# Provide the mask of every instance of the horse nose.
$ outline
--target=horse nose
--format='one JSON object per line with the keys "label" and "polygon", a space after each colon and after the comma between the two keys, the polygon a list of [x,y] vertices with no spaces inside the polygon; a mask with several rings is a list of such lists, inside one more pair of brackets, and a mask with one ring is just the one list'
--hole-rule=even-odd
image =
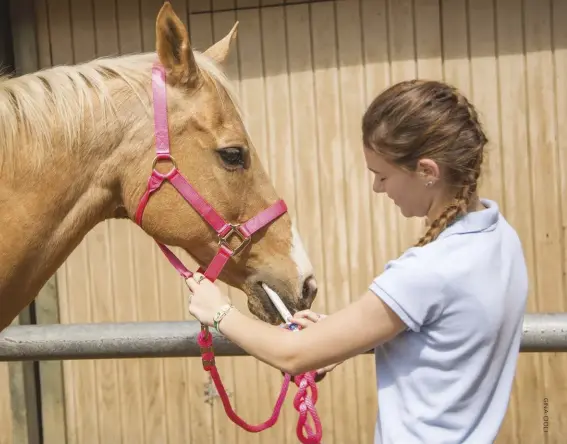
{"label": "horse nose", "polygon": [[302,292],[302,296],[304,303],[308,304],[308,306],[311,306],[317,294],[318,288],[316,279],[311,274],[304,282]]}

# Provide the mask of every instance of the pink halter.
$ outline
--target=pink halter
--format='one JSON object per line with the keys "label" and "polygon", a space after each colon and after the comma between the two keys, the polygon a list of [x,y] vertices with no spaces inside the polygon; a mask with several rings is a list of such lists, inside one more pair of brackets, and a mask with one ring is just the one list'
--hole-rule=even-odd
{"label": "pink halter", "polygon": [[[141,226],[144,210],[152,194],[159,189],[165,180],[169,181],[185,199],[217,233],[219,250],[205,271],[199,269],[209,280],[215,281],[230,258],[238,254],[249,244],[254,233],[271,223],[288,210],[283,200],[279,200],[243,224],[233,224],[224,220],[214,209],[189,183],[179,171],[175,160],[170,154],[169,131],[168,131],[165,71],[162,65],[155,63],[152,69],[152,79],[156,149],[156,156],[153,161],[151,174],[145,192],[140,201],[135,217],[137,224]],[[270,427],[275,423],[279,415],[291,379],[290,375],[286,375],[272,415],[266,422],[256,426],[247,424],[233,411],[215,365],[212,337],[207,327],[202,325],[198,341],[201,347],[203,368],[210,373],[223,402],[226,413],[234,423],[251,432],[258,432]],[[317,392],[313,372],[295,377],[295,382],[300,388],[294,400],[294,406],[300,413],[297,429],[297,435],[301,442],[307,444],[319,444],[322,434],[321,425],[314,406],[317,398]],[[161,243],[156,241],[161,250],[173,266],[183,277],[187,278],[193,275],[175,255],[171,250]],[[164,160],[171,162],[173,166],[169,173],[163,174],[156,170],[157,163]],[[241,244],[232,251],[228,242],[232,235],[239,236]],[[316,431],[312,430],[307,421],[308,414],[312,415]],[[306,393],[309,387],[313,393],[313,399]]]}
{"label": "pink halter", "polygon": [[[165,71],[162,65],[155,64],[152,70],[152,81],[154,104],[154,114],[156,149],[156,156],[153,161],[152,170],[145,193],[141,199],[136,214],[136,223],[141,226],[143,213],[151,195],[160,188],[164,181],[168,180],[194,209],[208,222],[218,235],[219,250],[203,274],[211,281],[215,281],[229,259],[242,251],[249,243],[254,233],[272,222],[287,211],[287,207],[283,199],[278,201],[243,224],[232,224],[224,220],[214,209],[189,183],[179,171],[176,163],[170,152],[167,116],[167,109],[165,79]],[[162,251],[171,263],[182,276],[186,278],[191,277],[193,273],[187,269],[179,259],[164,245],[156,241]],[[163,174],[156,170],[157,163],[164,160],[170,161],[173,166],[169,173]],[[236,249],[232,250],[227,242],[233,234],[240,238],[241,243]]]}

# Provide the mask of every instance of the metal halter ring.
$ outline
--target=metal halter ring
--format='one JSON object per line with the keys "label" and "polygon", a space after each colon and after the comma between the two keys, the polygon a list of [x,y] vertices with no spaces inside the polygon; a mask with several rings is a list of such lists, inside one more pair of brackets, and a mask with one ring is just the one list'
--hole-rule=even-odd
{"label": "metal halter ring", "polygon": [[[177,164],[174,158],[169,154],[165,153],[161,153],[156,155],[152,162],[152,170],[159,176],[164,178],[172,175],[174,171],[178,170]],[[172,168],[166,173],[161,173],[156,170],[157,164],[162,161],[168,161],[172,164]]]}

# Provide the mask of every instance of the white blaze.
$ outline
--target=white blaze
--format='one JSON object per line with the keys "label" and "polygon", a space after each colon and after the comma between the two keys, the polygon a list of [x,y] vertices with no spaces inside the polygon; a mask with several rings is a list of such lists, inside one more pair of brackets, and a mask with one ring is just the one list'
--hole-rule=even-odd
{"label": "white blaze", "polygon": [[309,259],[306,251],[304,247],[300,236],[298,231],[297,231],[295,223],[292,223],[292,241],[291,258],[296,264],[298,272],[299,284],[302,285],[305,279],[310,276],[314,273],[312,264]]}
{"label": "white blaze", "polygon": [[[313,274],[313,268],[302,242],[300,235],[296,228],[295,223],[292,223],[292,238],[291,259],[295,262],[298,273],[298,285],[302,286],[305,279]],[[292,315],[281,299],[278,294],[264,283],[261,284],[263,288],[279,313],[283,320],[287,322]]]}

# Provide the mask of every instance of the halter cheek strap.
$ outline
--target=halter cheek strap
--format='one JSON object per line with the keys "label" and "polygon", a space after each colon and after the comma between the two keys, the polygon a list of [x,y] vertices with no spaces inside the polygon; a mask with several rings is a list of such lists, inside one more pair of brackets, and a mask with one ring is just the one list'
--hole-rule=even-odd
{"label": "halter cheek strap", "polygon": [[[283,200],[279,200],[243,224],[233,224],[225,221],[205,199],[198,193],[179,171],[175,160],[170,153],[170,144],[168,127],[166,94],[165,71],[162,65],[156,63],[152,69],[152,80],[156,152],[146,190],[140,201],[135,217],[136,223],[141,226],[144,211],[152,195],[160,188],[164,181],[168,181],[216,232],[218,239],[218,251],[205,271],[198,269],[211,281],[215,281],[230,258],[238,254],[249,244],[254,233],[271,223],[287,211],[287,206]],[[156,241],[163,253],[178,272],[186,279],[194,274],[184,266],[171,250],[161,243]],[[155,169],[159,161],[166,161],[172,164],[171,170],[164,175]],[[238,236],[240,243],[235,249],[231,249],[229,243],[231,236]]]}

